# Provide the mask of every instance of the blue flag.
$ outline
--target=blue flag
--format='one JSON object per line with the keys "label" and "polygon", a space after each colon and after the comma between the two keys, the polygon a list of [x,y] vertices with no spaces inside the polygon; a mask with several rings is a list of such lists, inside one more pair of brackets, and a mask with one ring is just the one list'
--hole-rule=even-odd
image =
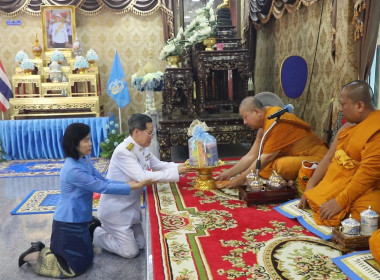
{"label": "blue flag", "polygon": [[117,51],[116,51],[108,82],[107,87],[107,92],[110,97],[115,101],[120,108],[124,107],[130,103],[130,99],[128,85],[120,59]]}

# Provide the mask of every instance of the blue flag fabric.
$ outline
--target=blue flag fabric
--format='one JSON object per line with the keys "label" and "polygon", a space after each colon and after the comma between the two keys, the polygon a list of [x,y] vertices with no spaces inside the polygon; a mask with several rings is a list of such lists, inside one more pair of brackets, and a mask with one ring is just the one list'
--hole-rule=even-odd
{"label": "blue flag fabric", "polygon": [[124,71],[117,51],[116,51],[107,86],[107,92],[110,97],[115,101],[120,108],[122,108],[129,104],[130,102],[129,90],[127,80],[125,77]]}

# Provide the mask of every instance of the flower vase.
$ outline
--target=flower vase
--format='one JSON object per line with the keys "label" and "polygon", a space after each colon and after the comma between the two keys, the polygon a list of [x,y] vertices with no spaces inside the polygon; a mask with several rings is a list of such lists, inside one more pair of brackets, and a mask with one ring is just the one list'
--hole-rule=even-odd
{"label": "flower vase", "polygon": [[179,67],[178,64],[181,60],[181,57],[179,56],[169,56],[167,59],[170,68],[177,68]]}
{"label": "flower vase", "polygon": [[32,75],[32,71],[34,70],[28,69],[24,69],[23,71],[25,75]]}
{"label": "flower vase", "polygon": [[42,49],[34,49],[32,50],[34,57],[35,55],[35,59],[41,59]]}
{"label": "flower vase", "polygon": [[95,67],[95,60],[90,60],[88,61],[90,65],[90,69],[91,68]]}
{"label": "flower vase", "polygon": [[146,108],[145,113],[148,114],[156,113],[156,110],[154,98],[154,91],[152,90],[146,90],[146,99],[145,106]]}
{"label": "flower vase", "polygon": [[216,43],[216,38],[207,38],[203,40],[203,45],[205,45],[206,46],[205,51],[213,51],[214,49],[213,47]]}
{"label": "flower vase", "polygon": [[79,74],[85,74],[85,72],[87,68],[78,68]]}

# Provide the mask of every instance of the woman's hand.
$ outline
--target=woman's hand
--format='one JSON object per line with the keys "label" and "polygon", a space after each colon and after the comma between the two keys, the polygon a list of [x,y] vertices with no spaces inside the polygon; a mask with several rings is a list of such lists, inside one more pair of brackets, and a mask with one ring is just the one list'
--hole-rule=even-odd
{"label": "woman's hand", "polygon": [[133,181],[128,182],[128,183],[131,187],[131,189],[139,189],[143,187],[144,186],[151,185],[156,183],[158,182],[152,179],[147,179],[139,182]]}

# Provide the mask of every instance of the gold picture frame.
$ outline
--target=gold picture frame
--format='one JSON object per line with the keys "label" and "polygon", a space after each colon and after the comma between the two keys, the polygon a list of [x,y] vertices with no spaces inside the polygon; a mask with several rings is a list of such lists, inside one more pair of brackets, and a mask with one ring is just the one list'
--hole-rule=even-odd
{"label": "gold picture frame", "polygon": [[43,42],[44,50],[46,51],[58,49],[63,50],[71,50],[73,44],[76,37],[75,7],[70,5],[66,6],[51,6],[43,5],[41,6],[43,37]]}

